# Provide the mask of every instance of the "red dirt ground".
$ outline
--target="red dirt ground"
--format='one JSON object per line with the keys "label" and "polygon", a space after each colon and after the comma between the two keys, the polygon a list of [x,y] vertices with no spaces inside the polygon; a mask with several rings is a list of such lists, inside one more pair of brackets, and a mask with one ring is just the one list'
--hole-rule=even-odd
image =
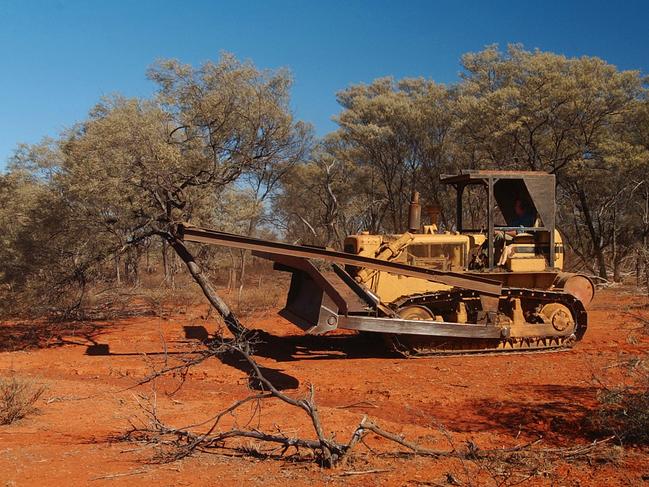
{"label": "red dirt ground", "polygon": [[[460,447],[469,439],[481,447],[515,446],[543,436],[542,447],[585,444],[598,437],[588,425],[598,388],[592,376],[611,378],[623,358],[648,352],[649,339],[631,330],[639,324],[625,312],[631,307],[645,313],[647,300],[620,288],[600,291],[589,313],[589,329],[583,341],[569,352],[527,355],[438,357],[408,360],[388,355],[379,345],[365,343],[363,337],[342,334],[328,337],[308,337],[270,311],[244,319],[248,326],[266,331],[270,341],[260,348],[259,361],[274,382],[293,395],[303,394],[308,384],[313,382],[325,429],[346,440],[365,413],[383,427],[430,447],[449,448],[449,441]],[[154,452],[133,443],[114,441],[142,413],[135,399],[137,393],[151,394],[151,385],[125,390],[149,371],[149,363],[163,359],[165,347],[171,352],[187,349],[193,342],[185,335],[212,329],[215,324],[200,317],[205,307],[194,307],[162,318],[149,316],[57,328],[50,326],[44,340],[34,324],[0,324],[0,376],[14,375],[48,385],[37,413],[11,425],[0,427],[0,486],[153,484],[158,485],[285,485],[446,485],[447,473],[467,485],[495,485],[488,473],[454,460],[374,456],[361,444],[351,465],[326,471],[309,462],[204,454],[162,466],[149,462]],[[171,378],[157,384],[157,404],[164,423],[179,426],[200,421],[247,394],[247,373],[237,362],[212,360],[193,369],[181,390],[171,398],[163,392],[175,389]],[[627,448],[616,463],[566,464],[526,481],[526,485],[617,485],[640,484],[649,476],[649,457],[646,450]],[[263,406],[261,426],[270,429],[276,424],[289,433],[311,437],[308,423],[294,409],[275,401]],[[397,446],[373,436],[367,442],[376,451],[397,451]]]}

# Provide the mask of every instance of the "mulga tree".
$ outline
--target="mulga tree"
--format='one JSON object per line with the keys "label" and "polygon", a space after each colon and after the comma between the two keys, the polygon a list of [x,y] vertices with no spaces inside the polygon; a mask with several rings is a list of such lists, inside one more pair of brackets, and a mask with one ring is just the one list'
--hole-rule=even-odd
{"label": "mulga tree", "polygon": [[385,207],[384,199],[378,199],[377,194],[372,188],[371,173],[364,167],[350,161],[345,143],[335,134],[330,134],[315,147],[308,161],[295,166],[282,180],[281,191],[273,199],[274,224],[283,230],[286,237],[291,241],[328,246],[342,249],[344,239],[348,234],[367,229],[377,229]]}
{"label": "mulga tree", "polygon": [[[342,110],[337,119],[339,127],[337,134],[346,145],[346,158],[355,164],[366,167],[370,176],[366,187],[376,195],[373,199],[385,201],[384,217],[380,223],[384,231],[402,232],[405,228],[409,198],[413,190],[420,190],[425,201],[434,203],[443,209],[446,198],[439,182],[439,175],[449,169],[450,132],[453,124],[453,96],[446,87],[421,78],[397,80],[390,78],[380,78],[369,84],[354,85],[338,93],[337,98]],[[376,181],[375,185],[370,186],[369,181]]]}
{"label": "mulga tree", "polygon": [[226,54],[216,63],[208,62],[197,68],[174,61],[161,61],[149,70],[149,76],[159,87],[154,99],[146,100],[117,97],[103,100],[91,111],[89,117],[60,139],[57,144],[60,154],[51,186],[74,221],[83,222],[83,231],[74,236],[80,240],[107,243],[102,249],[89,250],[90,259],[110,259],[153,238],[161,239],[177,254],[208,299],[226,319],[228,326],[236,328],[239,324],[219,296],[191,252],[174,230],[179,222],[207,224],[215,220],[213,199],[248,174],[255,174],[302,160],[310,145],[311,128],[294,120],[289,109],[290,76],[284,71],[261,71],[248,62],[241,62]]}
{"label": "mulga tree", "polygon": [[559,193],[567,219],[562,219],[569,242],[585,264],[604,278],[608,277],[606,253],[620,234],[624,232],[616,205],[620,196],[633,189],[627,174],[646,162],[645,150],[628,138],[626,122],[644,94],[643,80],[637,71],[622,71],[600,59],[593,57],[571,58],[551,53],[538,51],[530,52],[515,44],[503,52],[493,45],[481,52],[464,55],[462,62],[464,70],[458,100],[458,124],[455,131],[457,144],[474,167],[509,168],[546,171],[556,174]]}

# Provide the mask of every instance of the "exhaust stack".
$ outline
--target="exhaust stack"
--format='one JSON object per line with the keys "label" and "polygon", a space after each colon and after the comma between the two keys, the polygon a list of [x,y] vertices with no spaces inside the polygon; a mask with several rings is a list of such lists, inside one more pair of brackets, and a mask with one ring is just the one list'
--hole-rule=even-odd
{"label": "exhaust stack", "polygon": [[408,220],[408,231],[411,233],[416,233],[420,231],[421,227],[421,206],[419,202],[419,192],[413,191],[409,207]]}

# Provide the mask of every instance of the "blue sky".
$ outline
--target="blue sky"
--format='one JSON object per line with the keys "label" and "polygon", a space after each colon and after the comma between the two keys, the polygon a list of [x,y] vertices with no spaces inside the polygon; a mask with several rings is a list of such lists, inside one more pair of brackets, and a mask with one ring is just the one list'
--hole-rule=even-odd
{"label": "blue sky", "polygon": [[384,76],[425,76],[446,84],[457,80],[460,55],[493,44],[522,43],[528,48],[538,48],[572,56],[597,55],[622,69],[638,69],[649,75],[649,1],[462,1],[309,1],[105,0],[0,0],[0,168],[19,142],[35,143],[47,134],[53,136],[82,118],[102,95],[121,93],[128,96],[150,96],[155,88],[145,77],[146,68],[157,58],[175,58],[194,64],[217,59],[220,52],[226,50],[263,68],[289,67],[295,79],[292,102],[296,117],[313,123],[320,136],[336,127],[330,118],[338,112],[334,94],[348,85]]}

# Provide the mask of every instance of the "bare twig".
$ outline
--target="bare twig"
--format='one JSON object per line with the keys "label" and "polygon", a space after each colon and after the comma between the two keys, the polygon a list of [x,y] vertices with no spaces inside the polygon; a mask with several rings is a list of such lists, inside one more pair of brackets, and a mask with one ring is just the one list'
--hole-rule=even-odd
{"label": "bare twig", "polygon": [[342,472],[338,475],[342,477],[349,476],[353,476],[364,475],[382,473],[386,473],[391,471],[391,469],[370,469],[372,470],[358,471],[348,471]]}

